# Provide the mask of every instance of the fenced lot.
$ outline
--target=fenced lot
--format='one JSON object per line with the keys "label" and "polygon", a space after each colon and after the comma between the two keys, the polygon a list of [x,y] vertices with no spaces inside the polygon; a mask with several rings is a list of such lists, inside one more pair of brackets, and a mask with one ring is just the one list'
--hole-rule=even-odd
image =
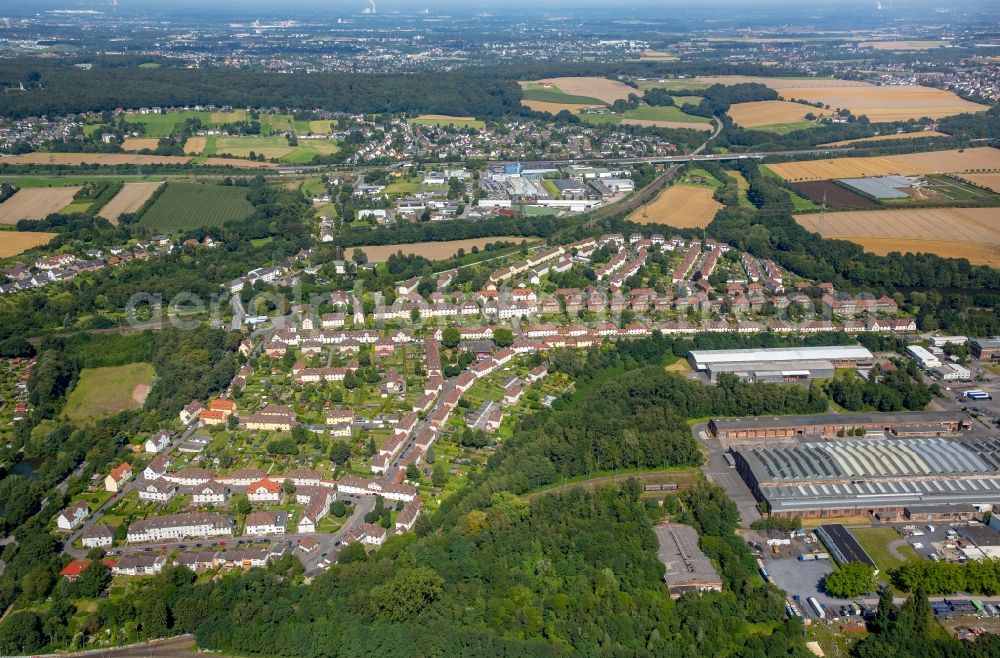
{"label": "fenced lot", "polygon": [[140,218],[139,223],[153,230],[167,232],[209,226],[220,226],[229,221],[247,219],[253,212],[253,207],[246,199],[247,188],[237,186],[223,186],[192,183],[169,183],[166,188],[153,204]]}

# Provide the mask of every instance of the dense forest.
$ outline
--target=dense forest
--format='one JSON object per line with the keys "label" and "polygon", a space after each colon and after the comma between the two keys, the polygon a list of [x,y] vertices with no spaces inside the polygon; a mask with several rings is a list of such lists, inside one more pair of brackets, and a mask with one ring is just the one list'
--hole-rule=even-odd
{"label": "dense forest", "polygon": [[27,58],[5,62],[0,83],[5,88],[33,80],[26,92],[0,95],[0,114],[13,118],[150,106],[173,106],[205,104],[257,107],[264,98],[268,106],[311,108],[354,113],[412,112],[489,117],[531,112],[520,106],[521,91],[516,81],[562,75],[601,75],[639,77],[654,75],[740,74],[753,75],[764,71],[763,67],[655,62],[606,64],[594,63],[565,64],[553,63],[498,67],[466,68],[448,72],[380,74],[342,73],[293,73],[215,68],[193,69],[167,65],[154,69],[140,68],[128,58],[95,58],[89,71],[74,67],[71,60],[55,62]]}

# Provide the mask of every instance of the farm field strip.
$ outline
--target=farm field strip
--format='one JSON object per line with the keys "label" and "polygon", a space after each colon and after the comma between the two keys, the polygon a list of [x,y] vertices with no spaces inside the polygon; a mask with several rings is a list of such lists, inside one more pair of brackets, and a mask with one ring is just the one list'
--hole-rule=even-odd
{"label": "farm field strip", "polygon": [[155,138],[126,138],[122,144],[122,149],[126,151],[137,151],[147,149],[152,150],[156,149],[159,143],[159,140]]}
{"label": "farm field strip", "polygon": [[74,199],[74,195],[82,188],[78,186],[71,187],[43,188],[23,188],[18,190],[9,198],[0,205],[0,224],[14,224],[23,219],[42,219],[50,214],[58,212],[70,205]]}
{"label": "farm field strip", "polygon": [[679,184],[667,188],[652,202],[642,206],[628,216],[629,221],[646,224],[663,224],[678,228],[702,228],[708,225],[723,206],[713,198],[714,188]]}
{"label": "farm field strip", "polygon": [[470,127],[481,130],[485,128],[485,122],[474,117],[451,116],[445,115],[426,114],[409,119],[408,123],[416,125],[443,126],[447,126],[451,125],[460,128]]}
{"label": "farm field strip", "polygon": [[603,106],[603,103],[598,104],[594,103],[589,104],[575,103],[564,103],[544,101],[524,100],[521,104],[534,111],[541,112],[548,112],[554,115],[563,110],[566,110],[575,114],[587,108]]}
{"label": "farm field strip", "polygon": [[795,220],[808,230],[820,232],[824,237],[849,240],[877,253],[900,251],[928,252],[948,257],[964,257],[973,262],[1000,265],[1000,208],[920,208],[910,209],[867,211],[852,211],[828,213],[824,217],[816,214],[796,215]]}
{"label": "farm field strip", "polygon": [[892,85],[878,86],[863,82],[832,79],[796,79],[753,76],[709,76],[695,79],[706,84],[733,84],[751,82],[764,84],[779,92],[786,99],[794,98],[814,103],[819,102],[835,108],[847,108],[857,115],[865,114],[874,122],[882,122],[920,118],[924,117],[939,118],[966,112],[980,112],[988,110],[987,106],[964,100],[952,92],[935,88],[916,85]]}
{"label": "farm field strip", "polygon": [[956,177],[964,181],[985,189],[1000,193],[1000,173],[993,173],[991,174],[964,174]]}
{"label": "farm field strip", "polygon": [[29,232],[9,231],[5,230],[0,232],[0,258],[15,256],[25,251],[34,247],[46,244],[58,234],[45,232]]}
{"label": "farm field strip", "polygon": [[770,164],[764,165],[772,172],[789,181],[823,180],[837,178],[854,178],[889,175],[917,175],[937,173],[963,173],[975,170],[1000,168],[1000,149],[981,147],[969,149],[929,152],[887,156],[855,157]]}
{"label": "farm field strip", "polygon": [[127,183],[117,195],[108,202],[97,214],[101,217],[107,219],[113,224],[117,224],[118,219],[122,214],[135,212],[144,204],[163,183],[158,182]]}
{"label": "farm field strip", "polygon": [[536,81],[540,83],[546,83],[554,85],[557,90],[567,95],[598,99],[606,103],[610,104],[619,99],[627,99],[630,94],[636,94],[638,90],[623,83],[617,81],[599,77],[558,77]]}
{"label": "farm field strip", "polygon": [[197,137],[191,137],[187,139],[183,147],[186,154],[196,155],[201,153],[205,150],[207,143],[207,137]]}
{"label": "farm field strip", "polygon": [[[449,258],[455,255],[459,249],[463,249],[468,253],[473,246],[481,249],[487,244],[499,242],[512,242],[519,243],[527,238],[520,236],[494,236],[496,237],[477,238],[447,241],[371,246],[363,246],[348,249],[347,257],[352,258],[355,249],[360,249],[366,254],[369,262],[378,263],[387,261],[389,256],[400,251],[406,255],[418,255],[433,260],[441,260]],[[529,243],[533,241],[530,237],[526,239]]]}
{"label": "farm field strip", "polygon": [[735,123],[743,127],[750,128],[807,121],[805,115],[811,113],[817,116],[829,115],[830,111],[787,101],[776,100],[739,103],[731,106],[728,113]]}
{"label": "farm field strip", "polygon": [[843,140],[818,145],[824,147],[836,147],[869,142],[892,141],[903,139],[909,139],[935,137],[949,137],[947,134],[936,131],[919,131],[915,132],[899,133],[862,138]]}

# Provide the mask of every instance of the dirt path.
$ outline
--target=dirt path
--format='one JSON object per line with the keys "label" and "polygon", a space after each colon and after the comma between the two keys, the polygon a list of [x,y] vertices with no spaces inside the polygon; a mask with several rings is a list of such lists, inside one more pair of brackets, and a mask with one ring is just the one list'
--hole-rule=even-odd
{"label": "dirt path", "polygon": [[683,487],[688,479],[692,479],[693,469],[689,472],[682,470],[667,471],[659,470],[637,472],[600,476],[584,480],[568,482],[523,495],[524,500],[530,500],[545,495],[562,492],[574,487],[592,488],[634,479],[638,480],[642,483],[661,483],[676,481],[679,487]]}
{"label": "dirt path", "polygon": [[906,539],[900,539],[891,542],[887,545],[887,549],[890,555],[894,558],[904,562],[909,561],[910,558],[900,553],[898,549],[902,546],[907,544]]}

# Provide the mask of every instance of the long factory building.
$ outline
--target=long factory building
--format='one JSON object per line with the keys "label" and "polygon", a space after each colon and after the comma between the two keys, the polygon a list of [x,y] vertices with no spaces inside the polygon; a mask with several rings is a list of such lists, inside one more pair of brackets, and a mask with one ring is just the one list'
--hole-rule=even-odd
{"label": "long factory building", "polygon": [[776,383],[832,377],[837,367],[855,367],[872,364],[874,357],[868,349],[859,345],[840,346],[707,350],[692,350],[687,358],[695,370],[705,372],[713,382],[722,373],[732,373],[747,381]]}
{"label": "long factory building", "polygon": [[936,506],[946,512],[948,506],[987,509],[1000,502],[1000,438],[965,438],[949,439],[936,437],[904,439],[865,439],[744,444],[732,448],[736,468],[758,501],[763,501],[773,515],[812,518],[876,515],[890,518],[907,514],[908,507],[917,510]]}
{"label": "long factory building", "polygon": [[918,412],[818,414],[810,415],[711,419],[708,425],[709,430],[718,438],[734,442],[781,439],[834,437],[840,432],[862,430],[899,437],[921,437],[945,436],[970,428],[971,424],[970,418],[960,411]]}

